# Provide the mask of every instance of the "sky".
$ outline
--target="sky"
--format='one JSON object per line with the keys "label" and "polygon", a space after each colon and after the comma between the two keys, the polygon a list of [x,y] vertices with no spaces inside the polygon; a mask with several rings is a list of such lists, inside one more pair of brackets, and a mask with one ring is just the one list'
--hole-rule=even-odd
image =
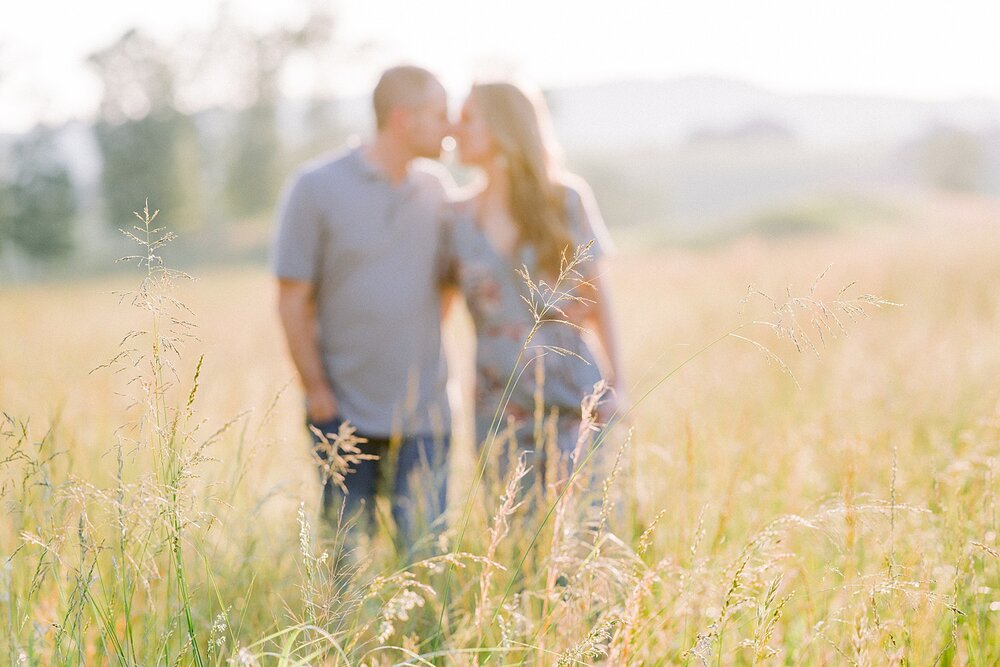
{"label": "sky", "polygon": [[[655,80],[686,76],[718,76],[742,80],[784,93],[862,94],[930,100],[970,97],[1000,99],[1000,3],[995,0],[836,0],[787,0],[671,2],[664,0],[616,0],[609,2],[562,0],[300,0],[264,3],[258,0],[228,0],[232,13],[255,30],[302,21],[310,2],[330,2],[336,17],[335,45],[321,65],[294,61],[286,73],[285,90],[292,96],[319,90],[351,96],[367,93],[382,68],[403,60],[424,65],[437,72],[449,89],[458,94],[475,78],[515,74],[548,88],[621,79]],[[91,119],[101,94],[98,81],[82,62],[86,55],[107,45],[128,28],[137,26],[169,42],[211,25],[218,5],[214,0],[91,0],[83,4],[62,0],[30,0],[0,8],[0,132],[22,132],[38,121],[54,123],[71,118]]]}

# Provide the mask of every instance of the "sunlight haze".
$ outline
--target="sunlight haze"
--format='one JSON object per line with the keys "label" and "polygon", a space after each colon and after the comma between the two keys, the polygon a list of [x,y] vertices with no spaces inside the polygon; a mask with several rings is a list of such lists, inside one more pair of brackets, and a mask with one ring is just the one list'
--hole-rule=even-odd
{"label": "sunlight haze", "polygon": [[[716,1],[678,6],[634,0],[588,5],[561,0],[542,3],[512,0],[500,11],[491,3],[438,0],[416,3],[393,0],[342,0],[332,5],[336,18],[335,46],[320,64],[294,61],[286,70],[285,92],[294,96],[314,93],[363,95],[379,69],[404,59],[437,70],[448,87],[458,92],[476,77],[518,74],[549,88],[620,79],[656,79],[707,75],[738,79],[786,93],[856,94],[929,99],[964,97],[1000,98],[1000,80],[995,71],[1000,49],[994,33],[1000,22],[1000,4],[978,0],[902,4],[897,2],[849,0],[837,4],[780,0],[754,4]],[[91,117],[100,97],[98,81],[83,62],[87,54],[104,47],[135,25],[172,44],[187,32],[203,30],[212,24],[219,4],[189,0],[141,4],[124,0],[100,0],[82,5],[53,0],[40,0],[7,8],[0,22],[0,131],[23,131],[39,120],[49,122]],[[252,29],[300,22],[310,6],[302,1],[266,9],[248,0],[231,0],[231,12]]]}

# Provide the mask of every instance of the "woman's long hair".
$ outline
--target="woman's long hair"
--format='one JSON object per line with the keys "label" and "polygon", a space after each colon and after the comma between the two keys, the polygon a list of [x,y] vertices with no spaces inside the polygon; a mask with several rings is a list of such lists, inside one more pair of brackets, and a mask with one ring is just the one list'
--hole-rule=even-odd
{"label": "woman's long hair", "polygon": [[506,167],[509,177],[509,209],[519,233],[519,242],[533,247],[537,255],[538,268],[543,274],[554,277],[559,273],[563,255],[573,251],[565,203],[565,187],[558,178],[547,110],[541,98],[534,100],[519,87],[510,83],[475,83],[470,94],[477,102],[499,150],[498,158]]}

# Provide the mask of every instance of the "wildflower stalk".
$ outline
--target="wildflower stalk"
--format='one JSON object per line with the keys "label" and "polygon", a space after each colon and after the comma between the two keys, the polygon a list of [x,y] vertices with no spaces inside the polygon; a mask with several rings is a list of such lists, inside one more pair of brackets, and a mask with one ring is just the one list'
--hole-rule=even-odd
{"label": "wildflower stalk", "polygon": [[[120,586],[123,613],[126,619],[132,619],[132,581],[129,568],[124,566],[127,562],[127,533],[125,511],[124,453],[122,442],[118,439],[115,447],[116,461],[117,503],[116,509],[118,521],[118,555],[123,567],[121,568],[122,576]],[[134,662],[136,661],[132,622],[126,622],[126,647]]]}
{"label": "wildflower stalk", "polygon": [[[869,316],[865,306],[880,308],[886,306],[895,307],[901,305],[870,294],[864,294],[853,299],[837,299],[828,304],[815,295],[818,285],[829,269],[815,278],[806,297],[794,297],[789,294],[785,303],[780,303],[750,285],[743,304],[755,296],[764,297],[773,307],[772,320],[756,320],[736,325],[694,352],[656,381],[622,412],[619,408],[611,415],[582,460],[578,460],[568,479],[540,522],[516,565],[511,571],[506,588],[490,623],[495,623],[504,603],[509,596],[528,557],[553,514],[557,513],[565,496],[571,492],[578,478],[616,425],[627,419],[635,409],[664,384],[696,359],[729,338],[749,343],[763,352],[768,360],[775,363],[798,384],[787,365],[767,347],[740,332],[751,326],[763,326],[771,330],[779,337],[791,341],[800,352],[807,347],[818,354],[818,349],[806,332],[806,328],[796,316],[796,311],[807,311],[810,315],[808,326],[817,331],[821,342],[825,342],[824,331],[829,335],[846,334],[846,327],[838,312],[853,321]],[[853,283],[840,290],[839,298],[851,287]],[[559,309],[555,302],[546,307]],[[527,277],[529,286],[535,286]]]}
{"label": "wildflower stalk", "polygon": [[479,588],[480,594],[475,613],[475,622],[476,628],[480,633],[480,645],[483,640],[482,628],[487,609],[489,589],[494,572],[497,568],[495,561],[497,547],[509,531],[509,520],[521,504],[515,501],[520,481],[525,477],[529,470],[525,457],[523,453],[518,459],[516,466],[510,474],[499,506],[494,515],[492,525],[489,532],[489,542],[487,548],[486,561],[480,575]]}
{"label": "wildflower stalk", "polygon": [[[558,276],[550,288],[543,281],[536,284],[531,278],[526,268],[517,271],[529,288],[529,297],[522,297],[533,315],[533,324],[519,350],[513,367],[494,413],[486,440],[480,451],[471,490],[463,511],[462,523],[456,542],[455,551],[461,552],[465,535],[469,525],[473,503],[485,472],[485,468],[496,441],[502,416],[506,413],[513,391],[529,364],[521,365],[531,342],[544,324],[551,322],[569,323],[559,319],[553,319],[553,315],[562,315],[561,305],[568,301],[587,302],[585,298],[576,294],[576,290],[585,283],[577,268],[590,257],[592,242],[577,247],[572,257],[563,256]],[[444,622],[444,615],[449,603],[452,578],[452,570],[449,566],[445,580],[442,609],[436,634],[441,635]],[[494,623],[504,600],[494,613],[491,623]],[[561,354],[568,351],[556,350]]]}
{"label": "wildflower stalk", "polygon": [[[178,434],[180,415],[169,418],[166,395],[169,386],[164,377],[167,363],[163,356],[165,345],[172,345],[162,333],[162,319],[167,298],[162,292],[173,273],[164,267],[162,257],[156,252],[176,236],[152,225],[159,212],[150,213],[147,201],[141,214],[135,214],[143,226],[133,226],[137,234],[124,232],[126,236],[140,244],[145,250],[145,255],[124,258],[138,261],[147,271],[135,301],[150,311],[151,357],[152,385],[148,387],[147,403],[152,419],[148,436],[151,451],[156,452],[157,478],[161,489],[166,493],[167,505],[166,509],[169,546],[172,559],[174,577],[188,642],[195,664],[202,667],[204,662],[198,642],[184,559],[182,537],[184,526],[181,510],[180,488],[184,477],[182,450],[184,436]],[[188,401],[189,408],[196,389],[200,363],[195,374],[195,386]]]}

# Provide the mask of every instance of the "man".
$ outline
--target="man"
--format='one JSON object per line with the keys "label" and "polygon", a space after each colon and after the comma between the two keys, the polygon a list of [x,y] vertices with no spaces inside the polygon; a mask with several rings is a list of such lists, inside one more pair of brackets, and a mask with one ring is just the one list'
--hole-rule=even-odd
{"label": "man", "polygon": [[[393,515],[404,547],[412,548],[418,532],[443,522],[446,459],[450,419],[445,391],[446,375],[440,341],[440,295],[435,273],[445,189],[437,176],[413,162],[416,158],[440,158],[442,141],[450,129],[445,90],[432,73],[412,65],[387,69],[373,92],[377,130],[373,141],[324,161],[305,165],[291,178],[279,210],[274,259],[280,317],[290,352],[304,389],[308,423],[321,432],[335,434],[345,421],[357,428],[357,435],[368,441],[359,448],[379,459],[356,461],[344,479],[347,496],[330,480],[323,485],[323,510],[330,520],[343,513],[373,530],[376,488],[392,443],[399,445],[391,502]],[[321,456],[323,447],[313,435]]]}

